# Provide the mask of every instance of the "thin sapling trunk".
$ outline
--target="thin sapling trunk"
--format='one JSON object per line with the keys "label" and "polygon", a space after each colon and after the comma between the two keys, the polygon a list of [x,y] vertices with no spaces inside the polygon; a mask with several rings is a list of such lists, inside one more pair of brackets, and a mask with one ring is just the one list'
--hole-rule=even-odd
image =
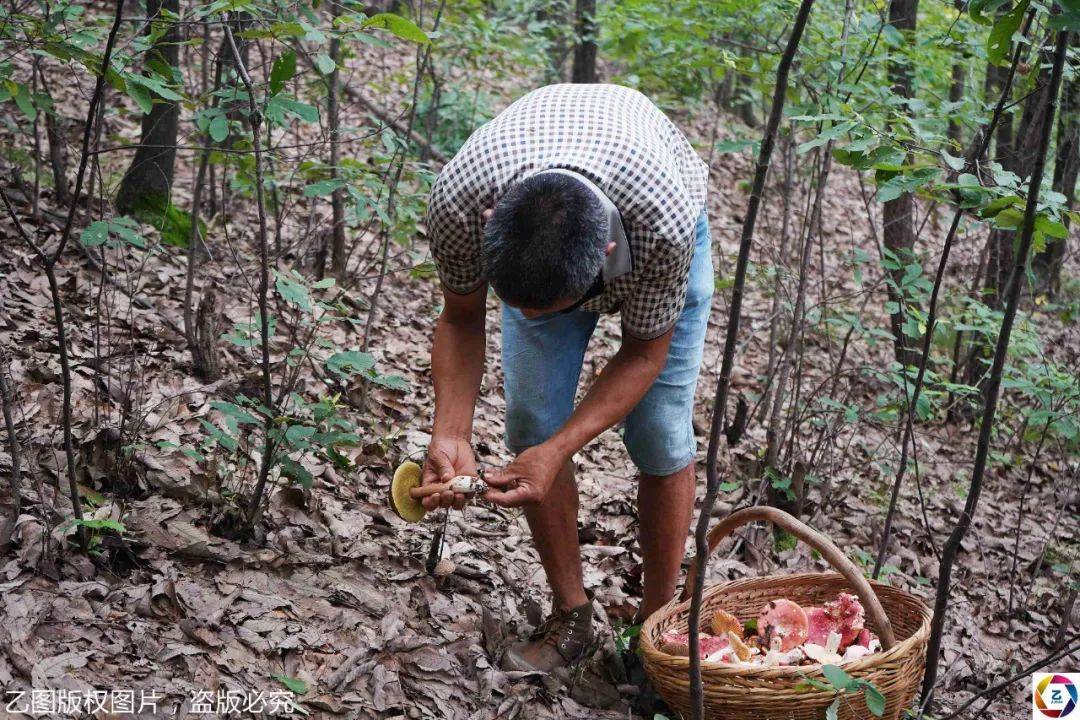
{"label": "thin sapling trunk", "polygon": [[[893,523],[901,489],[907,469],[909,448],[913,444],[914,426],[914,417],[923,386],[937,320],[937,307],[939,295],[953,244],[963,215],[963,210],[958,204],[943,243],[928,306],[926,327],[911,396],[907,400],[904,429],[901,441],[901,454],[892,489],[881,538],[872,574],[873,579],[878,578],[887,556]],[[972,172],[978,161],[986,151],[996,128],[1001,121],[1024,46],[1018,43],[1009,70],[1003,82],[1003,88],[993,112],[988,126],[978,131],[966,155],[964,172]],[[1033,17],[1033,13],[1028,14],[1022,36]]]}
{"label": "thin sapling trunk", "polygon": [[252,138],[255,175],[255,193],[258,219],[257,244],[259,260],[259,276],[258,297],[261,362],[261,398],[266,416],[264,423],[264,443],[258,478],[248,504],[246,521],[249,528],[253,526],[261,504],[273,456],[273,442],[271,437],[273,408],[269,340],[269,278],[268,227],[265,203],[263,168],[263,153],[261,142],[262,114],[256,105],[253,84],[235,39],[226,13],[223,27],[228,45],[238,74],[246,90]]}
{"label": "thin sapling trunk", "polygon": [[922,691],[924,708],[931,703],[936,682],[945,620],[950,596],[953,566],[976,511],[990,451],[997,406],[1011,334],[1019,302],[1026,262],[1032,243],[1040,193],[1068,44],[1069,31],[1059,31],[1055,45],[1050,82],[1046,97],[1047,105],[1039,131],[1038,146],[1028,192],[1019,246],[1005,290],[1005,311],[995,347],[991,369],[985,385],[982,418],[971,479],[964,508],[944,548],[940,565],[935,603],[927,652],[927,662]]}
{"label": "thin sapling trunk", "polygon": [[734,360],[743,293],[755,226],[785,101],[790,70],[811,10],[815,0],[802,0],[783,55],[778,66],[771,110],[756,163],[755,174],[741,234],[721,370],[718,380],[711,424],[706,462],[707,487],[695,530],[695,544],[698,560],[693,578],[687,581],[693,583],[689,622],[691,706],[695,720],[704,720],[704,699],[701,674],[700,643],[700,621],[705,570],[708,552],[707,537],[709,520],[720,486],[718,459],[720,437],[725,424],[725,412]]}
{"label": "thin sapling trunk", "polygon": [[[328,88],[327,109],[330,140],[330,156],[329,161],[332,179],[339,179],[340,149],[340,113],[339,108],[341,49],[339,36],[333,34],[330,43],[330,57],[336,64],[328,79]],[[331,272],[338,280],[343,280],[347,269],[348,252],[346,245],[346,231],[344,213],[344,188],[338,187],[332,192],[331,199],[332,215]],[[331,3],[332,17],[335,21],[340,14],[341,4]]]}

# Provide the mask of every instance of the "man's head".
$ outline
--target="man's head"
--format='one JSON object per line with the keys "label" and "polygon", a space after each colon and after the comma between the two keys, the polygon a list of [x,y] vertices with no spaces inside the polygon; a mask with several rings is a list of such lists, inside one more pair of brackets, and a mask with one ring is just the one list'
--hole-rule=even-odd
{"label": "man's head", "polygon": [[608,228],[607,213],[599,198],[584,183],[570,175],[556,172],[543,172],[529,177],[511,187],[498,202],[484,229],[483,259],[486,275],[497,295],[506,303],[534,315],[552,312],[571,306],[588,292],[602,270],[607,252]]}

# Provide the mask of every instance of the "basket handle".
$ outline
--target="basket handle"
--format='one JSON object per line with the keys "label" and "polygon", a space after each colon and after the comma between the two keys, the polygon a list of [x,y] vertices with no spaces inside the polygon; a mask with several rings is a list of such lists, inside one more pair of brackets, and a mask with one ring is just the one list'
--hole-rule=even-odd
{"label": "basket handle", "polygon": [[[752,506],[732,513],[709,531],[707,539],[709,557],[714,552],[722,540],[738,528],[755,521],[768,521],[806,543],[817,551],[851,584],[866,610],[872,623],[877,629],[884,650],[889,650],[897,643],[889,620],[871,585],[858,569],[831,540],[786,512],[772,506]],[[691,595],[699,559],[695,556],[691,561],[686,583],[680,599],[685,602]]]}

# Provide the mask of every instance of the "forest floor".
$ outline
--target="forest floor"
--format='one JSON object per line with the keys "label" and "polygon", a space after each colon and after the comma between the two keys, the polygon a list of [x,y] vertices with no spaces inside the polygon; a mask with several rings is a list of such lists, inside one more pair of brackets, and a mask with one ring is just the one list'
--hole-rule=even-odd
{"label": "forest floor", "polygon": [[[83,492],[99,507],[94,517],[120,519],[127,528],[121,541],[107,539],[95,561],[70,550],[55,520],[72,509],[55,487],[64,463],[55,420],[60,416],[61,388],[46,280],[3,216],[0,251],[0,338],[9,351],[17,422],[21,427],[26,513],[0,525],[0,688],[153,690],[164,715],[187,718],[200,691],[282,690],[278,675],[307,684],[299,703],[311,718],[626,718],[622,703],[601,711],[577,702],[583,696],[498,667],[498,653],[508,640],[530,629],[547,609],[544,576],[521,514],[476,506],[449,517],[445,554],[457,567],[443,578],[423,570],[429,539],[439,520],[407,526],[384,503],[392,468],[425,447],[431,414],[430,341],[441,302],[436,279],[410,274],[427,247],[393,253],[370,346],[380,372],[405,377],[411,390],[347,387],[348,413],[362,429],[365,444],[350,453],[358,468],[347,475],[315,463],[313,491],[279,488],[271,499],[259,543],[239,543],[212,534],[209,483],[197,462],[177,449],[199,444],[212,401],[235,395],[255,369],[252,357],[230,348],[224,380],[208,386],[193,376],[181,328],[185,255],[166,246],[128,259],[111,286],[73,246],[59,268],[74,366],[74,432]],[[1024,456],[989,477],[975,521],[961,552],[946,628],[939,715],[1047,653],[1061,627],[1062,578],[1051,570],[1055,556],[1074,554],[1080,537],[1069,460],[1047,452],[1031,467]],[[612,429],[577,456],[585,582],[602,613],[608,650],[641,595],[632,467]],[[892,477],[879,469],[897,450],[896,428],[863,425],[841,433],[818,473],[828,480],[811,488],[804,517],[862,563],[875,553]],[[858,287],[838,261],[855,246],[874,247],[857,177],[835,169],[825,206],[826,229],[811,292],[839,309],[867,299],[871,310],[885,305],[881,284]],[[940,549],[963,504],[959,489],[975,452],[971,427],[935,422],[918,427],[920,478],[933,545]],[[734,391],[753,399],[768,361],[771,301],[758,278],[774,263],[781,214],[775,194],[764,210],[741,331]],[[931,602],[938,565],[909,476],[887,562],[887,580]],[[730,275],[753,163],[746,154],[716,154],[708,204],[719,276]],[[230,243],[211,247],[217,258],[200,269],[199,289],[216,287],[228,323],[247,323],[253,315],[248,292],[231,292],[255,276],[250,217],[229,217]],[[497,301],[489,304],[488,367],[476,416],[476,447],[483,462],[504,465]],[[760,534],[754,559],[721,553],[710,563],[710,582],[759,574],[826,568],[805,547],[777,550]],[[739,487],[722,495],[717,516],[747,502],[757,487],[748,471],[765,442],[765,425],[753,419],[742,442],[722,458],[725,475]],[[726,321],[728,290],[717,291],[699,387],[696,424],[702,454]],[[857,342],[848,358],[853,404],[872,408],[883,384],[858,368],[888,363],[890,346]],[[811,336],[802,369],[806,386],[822,382],[835,370],[839,342]],[[618,325],[609,317],[597,329],[586,360],[584,386],[618,347]],[[1028,718],[1029,686],[1020,681],[982,713],[983,718]],[[142,424],[130,465],[117,467],[115,426],[124,411]],[[981,235],[964,236],[950,281],[968,284]],[[714,115],[706,109],[694,118],[674,116],[700,147],[709,144]],[[1078,329],[1047,321],[1048,345],[1076,353]],[[344,292],[358,303],[374,288],[369,257],[357,259],[358,285]],[[327,330],[339,347],[358,347],[364,329],[341,321]],[[134,137],[138,126],[111,117],[108,132]],[[312,210],[297,200],[290,221],[301,225]],[[924,241],[932,245],[940,236],[936,218],[925,226]],[[304,388],[317,391],[324,379],[305,375]],[[0,475],[7,477],[12,457],[0,452]],[[299,266],[306,258],[286,256],[279,267]],[[60,222],[45,214],[43,237]],[[721,139],[736,122],[721,115]],[[1020,613],[1005,615],[1012,592]],[[184,169],[176,186],[191,187]],[[31,223],[26,201],[17,209]]]}

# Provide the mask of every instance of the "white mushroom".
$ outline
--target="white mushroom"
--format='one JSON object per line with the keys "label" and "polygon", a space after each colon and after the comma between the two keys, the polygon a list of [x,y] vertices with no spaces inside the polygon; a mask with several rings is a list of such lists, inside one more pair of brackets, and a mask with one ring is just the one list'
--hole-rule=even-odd
{"label": "white mushroom", "polygon": [[460,475],[453,478],[449,484],[449,489],[455,492],[466,494],[481,494],[487,491],[487,484],[479,478],[465,475]]}
{"label": "white mushroom", "polygon": [[847,648],[842,658],[842,662],[845,663],[854,661],[871,654],[871,650],[865,646],[859,645],[852,645]]}
{"label": "white mushroom", "polygon": [[826,647],[813,643],[804,643],[803,649],[807,657],[820,664],[838,664],[842,659],[840,655],[835,652],[829,651]]}

